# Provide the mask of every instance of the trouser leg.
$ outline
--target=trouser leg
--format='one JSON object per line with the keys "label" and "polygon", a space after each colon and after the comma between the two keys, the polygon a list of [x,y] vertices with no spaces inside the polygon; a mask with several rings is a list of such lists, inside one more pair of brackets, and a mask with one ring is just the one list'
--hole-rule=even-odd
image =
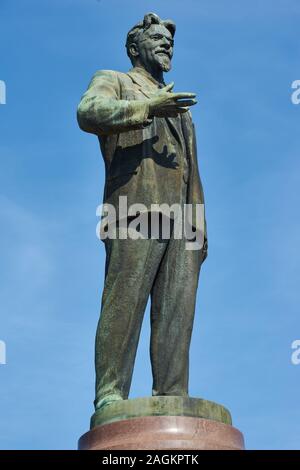
{"label": "trouser leg", "polygon": [[185,240],[175,240],[171,238],[155,279],[151,294],[151,359],[153,378],[153,395],[171,395],[188,396],[189,350],[195,310],[196,295],[201,263],[201,250],[190,251],[186,249]]}
{"label": "trouser leg", "polygon": [[110,401],[118,399],[124,399],[128,397],[138,342],[144,313],[155,275],[166,247],[166,242],[151,239],[133,240],[108,239],[105,241],[106,247],[106,272],[105,283],[102,300],[101,314],[96,335],[96,351],[95,355],[96,375],[96,392],[95,407],[97,408]]}

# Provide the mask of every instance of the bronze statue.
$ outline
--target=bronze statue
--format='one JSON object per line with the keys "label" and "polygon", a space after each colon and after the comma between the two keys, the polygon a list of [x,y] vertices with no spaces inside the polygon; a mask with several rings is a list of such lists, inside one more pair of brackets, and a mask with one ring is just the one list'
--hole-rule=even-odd
{"label": "bronze statue", "polygon": [[[133,67],[128,73],[106,70],[96,72],[78,107],[78,121],[81,129],[98,136],[104,160],[106,177],[103,201],[117,207],[121,196],[127,196],[128,204],[141,203],[151,212],[151,204],[194,204],[204,204],[203,192],[198,169],[194,126],[189,108],[196,104],[195,93],[173,93],[174,83],[165,85],[163,74],[171,69],[175,30],[174,21],[160,19],[156,14],[151,13],[129,31],[126,44],[127,52]],[[138,342],[147,300],[151,295],[151,343],[150,350],[153,379],[152,396],[188,396],[189,349],[194,317],[196,293],[201,265],[207,254],[207,238],[205,229],[204,242],[199,250],[187,250],[184,239],[169,238],[105,239],[106,258],[105,283],[102,300],[101,314],[96,335],[96,388],[95,409],[98,410],[114,401],[127,399],[129,392]]]}

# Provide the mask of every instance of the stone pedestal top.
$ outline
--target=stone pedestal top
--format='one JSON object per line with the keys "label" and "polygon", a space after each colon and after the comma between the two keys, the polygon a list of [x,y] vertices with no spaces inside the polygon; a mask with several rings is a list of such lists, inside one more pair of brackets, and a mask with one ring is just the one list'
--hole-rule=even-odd
{"label": "stone pedestal top", "polygon": [[123,420],[141,417],[152,416],[180,416],[209,419],[217,421],[222,423],[231,425],[232,423],[230,412],[223,406],[208,400],[187,397],[175,396],[158,396],[156,397],[149,397],[115,401],[95,412],[91,419],[91,429],[97,426]]}

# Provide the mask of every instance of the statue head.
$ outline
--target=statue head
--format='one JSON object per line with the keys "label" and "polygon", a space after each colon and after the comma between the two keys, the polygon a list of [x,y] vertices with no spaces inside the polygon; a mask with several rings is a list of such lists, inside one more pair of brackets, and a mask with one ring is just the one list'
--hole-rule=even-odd
{"label": "statue head", "polygon": [[174,22],[170,20],[163,20],[157,15],[153,13],[149,13],[145,15],[144,20],[140,22],[131,29],[128,34],[126,43],[127,53],[134,67],[135,66],[141,66],[149,70],[160,70],[167,73],[171,68],[171,62],[173,54],[174,37],[176,28],[176,26]]}

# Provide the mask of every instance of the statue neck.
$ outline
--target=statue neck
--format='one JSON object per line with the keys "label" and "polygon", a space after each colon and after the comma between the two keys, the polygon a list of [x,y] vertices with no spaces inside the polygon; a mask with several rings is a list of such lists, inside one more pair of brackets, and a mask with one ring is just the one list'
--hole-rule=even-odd
{"label": "statue neck", "polygon": [[145,73],[153,79],[153,81],[157,82],[158,85],[165,85],[164,81],[163,72],[161,69],[155,68],[155,69],[148,65],[147,66],[143,65],[140,63],[136,63],[135,66],[136,67],[143,70],[144,72]]}

